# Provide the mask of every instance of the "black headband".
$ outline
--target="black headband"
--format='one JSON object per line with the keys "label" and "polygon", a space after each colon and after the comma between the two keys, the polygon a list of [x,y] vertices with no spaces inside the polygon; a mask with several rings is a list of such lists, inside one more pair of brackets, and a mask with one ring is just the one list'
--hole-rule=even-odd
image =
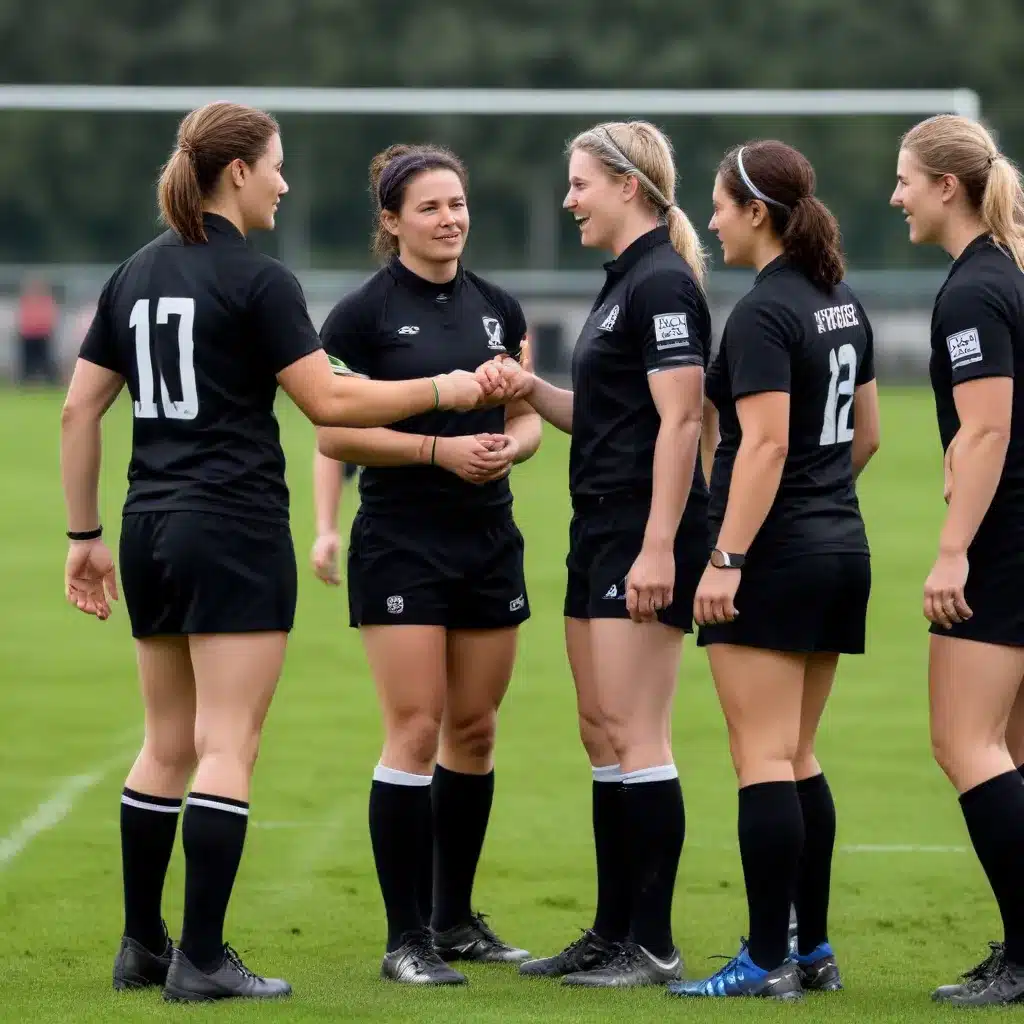
{"label": "black headband", "polygon": [[404,154],[393,159],[387,164],[382,173],[378,187],[378,199],[381,209],[390,209],[389,205],[396,197],[396,193],[400,192],[408,178],[419,171],[428,169],[434,165],[429,155],[414,151]]}

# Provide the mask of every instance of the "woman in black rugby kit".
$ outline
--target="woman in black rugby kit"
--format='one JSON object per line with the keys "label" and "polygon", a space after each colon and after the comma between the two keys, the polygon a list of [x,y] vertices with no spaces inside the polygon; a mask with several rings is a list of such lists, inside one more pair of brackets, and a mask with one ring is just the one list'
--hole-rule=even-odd
{"label": "woman in black rugby kit", "polygon": [[[739,787],[739,840],[749,912],[749,937],[736,957],[709,978],[675,984],[669,990],[679,996],[798,998],[804,989],[833,990],[842,987],[826,931],[836,810],[814,749],[816,730],[832,687],[840,653],[863,653],[870,578],[868,544],[853,483],[879,444],[871,330],[860,303],[844,283],[838,224],[814,194],[815,172],[802,153],[778,141],[760,141],[730,151],[720,165],[714,186],[711,228],[718,233],[726,265],[755,267],[755,286],[732,310],[708,377],[705,434],[713,433],[716,409],[722,438],[712,457],[709,522],[715,548],[696,593],[694,610],[726,720]],[[789,907],[795,904],[799,927],[799,953],[788,960]]]}
{"label": "woman in black rugby kit", "polygon": [[[513,672],[519,626],[530,615],[523,568],[524,542],[512,516],[511,467],[533,456],[541,440],[541,419],[523,401],[460,414],[432,413],[405,419],[385,429],[320,429],[316,505],[323,525],[337,521],[337,490],[331,487],[329,459],[352,460],[364,466],[348,557],[350,619],[361,635],[382,705],[386,737],[370,794],[370,830],[389,925],[382,976],[410,984],[458,984],[467,980],[443,961],[517,962],[530,955],[501,941],[471,907],[473,882],[486,831],[494,789],[494,743],[497,713]],[[354,374],[384,380],[456,368],[472,370],[496,358],[519,358],[527,323],[515,298],[461,266],[469,225],[465,167],[452,153],[438,147],[393,146],[372,161],[370,185],[379,217],[375,247],[386,266],[333,309],[320,332],[327,352]]]}
{"label": "woman in black rugby kit", "polygon": [[[484,375],[457,374],[404,382],[370,382],[335,376],[311,322],[298,282],[282,265],[247,245],[249,230],[270,229],[286,185],[281,174],[283,155],[276,121],[259,110],[218,102],[190,113],[179,126],[178,145],[161,175],[158,199],[169,229],[126,261],[105,285],[72,377],[61,418],[61,464],[71,543],[66,566],[66,598],[84,612],[107,619],[116,589],[113,559],[101,537],[98,492],[102,418],[126,383],[133,403],[133,448],[120,542],[121,577],[136,647],[145,715],[145,741],[126,782],[120,811],[126,925],[112,976],[116,990],[162,985],[167,999],[194,1000],[288,995],[288,983],[255,976],[222,940],[224,918],[244,844],[251,776],[263,723],[277,684],[295,611],[296,571],[288,520],[288,495],[273,403],[279,383],[312,422],[371,426],[441,406],[469,409],[482,399]],[[181,824],[186,864],[184,922],[179,947],[173,949],[161,917],[161,894],[186,788],[194,773]]]}
{"label": "woman in black rugby kit", "polygon": [[572,391],[565,391],[506,364],[509,380],[550,423],[571,434],[570,483],[573,504],[565,608],[567,649],[577,693],[581,736],[593,769],[593,815],[598,877],[598,904],[593,927],[558,955],[523,964],[522,974],[563,977],[566,984],[611,987],[659,984],[679,977],[681,958],[672,938],[671,915],[673,892],[684,836],[683,798],[671,746],[671,706],[676,689],[683,634],[692,628],[692,595],[707,556],[706,489],[697,465],[704,370],[710,343],[710,319],[703,289],[704,260],[699,237],[674,201],[675,169],[670,143],[653,124],[632,122],[603,124],[581,134],[569,146],[569,189],[564,205],[578,221],[583,245],[610,251],[615,257],[574,350]]}
{"label": "woman in black rugby kit", "polygon": [[947,114],[917,124],[902,140],[892,203],[906,213],[911,243],[941,246],[954,261],[935,302],[932,320],[930,373],[945,461],[948,509],[938,543],[938,555],[924,587],[924,612],[930,623],[929,679],[932,739],[935,758],[956,788],[971,840],[992,888],[1003,921],[1004,943],[958,984],[943,986],[933,994],[937,1000],[966,1007],[1024,1001],[1024,783],[1007,748],[1007,726],[1012,712],[1019,720],[1024,660],[1024,390],[1015,384],[1024,371],[1024,198],[1020,175],[980,123]]}

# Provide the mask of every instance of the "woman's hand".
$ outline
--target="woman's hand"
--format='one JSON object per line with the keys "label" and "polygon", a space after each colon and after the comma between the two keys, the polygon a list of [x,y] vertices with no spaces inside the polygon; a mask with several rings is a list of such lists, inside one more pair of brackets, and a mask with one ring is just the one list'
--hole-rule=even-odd
{"label": "woman's hand", "polygon": [[67,600],[84,613],[93,615],[102,621],[110,617],[109,599],[118,600],[118,593],[114,563],[110,551],[101,539],[71,542],[66,560],[65,573],[65,592]]}

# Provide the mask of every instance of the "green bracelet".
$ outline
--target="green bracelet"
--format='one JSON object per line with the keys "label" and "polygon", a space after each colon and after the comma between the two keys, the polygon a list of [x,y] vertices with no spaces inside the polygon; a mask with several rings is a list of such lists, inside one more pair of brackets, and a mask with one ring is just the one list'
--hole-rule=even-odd
{"label": "green bracelet", "polygon": [[434,404],[433,409],[436,410],[439,408],[440,401],[439,390],[435,380],[431,378],[431,382],[434,392]]}

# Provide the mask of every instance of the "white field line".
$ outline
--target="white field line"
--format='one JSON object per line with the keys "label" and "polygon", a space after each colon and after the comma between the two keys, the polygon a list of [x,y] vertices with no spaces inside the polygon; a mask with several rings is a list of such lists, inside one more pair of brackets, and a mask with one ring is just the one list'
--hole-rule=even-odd
{"label": "white field line", "polygon": [[[29,815],[16,825],[12,831],[0,840],[0,872],[31,843],[38,835],[59,825],[71,811],[76,799],[103,779],[106,774],[118,765],[122,765],[131,753],[127,753],[108,759],[87,772],[67,778],[58,788]],[[121,743],[128,742],[128,736],[135,736],[139,730],[134,730],[121,739]]]}

